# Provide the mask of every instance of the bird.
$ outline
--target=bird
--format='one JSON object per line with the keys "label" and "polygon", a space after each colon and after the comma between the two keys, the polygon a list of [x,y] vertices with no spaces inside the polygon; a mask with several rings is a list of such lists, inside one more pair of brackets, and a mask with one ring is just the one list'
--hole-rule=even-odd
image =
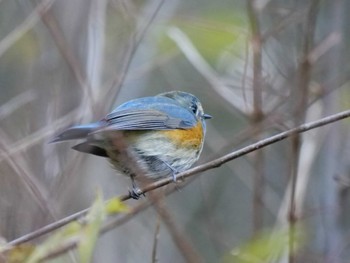
{"label": "bird", "polygon": [[[108,158],[116,170],[125,175],[130,176],[133,188],[129,196],[137,200],[140,196],[140,189],[137,188],[134,180],[140,172],[147,178],[154,180],[170,177],[176,182],[177,174],[188,169],[198,160],[203,148],[206,129],[206,120],[213,117],[204,112],[202,105],[197,97],[189,93],[181,91],[170,91],[153,96],[134,99],[120,105],[102,119],[96,122],[71,127],[65,130],[50,141],[55,143],[69,140],[80,139],[84,140],[72,148],[78,151]],[[135,169],[134,161],[140,169]]]}

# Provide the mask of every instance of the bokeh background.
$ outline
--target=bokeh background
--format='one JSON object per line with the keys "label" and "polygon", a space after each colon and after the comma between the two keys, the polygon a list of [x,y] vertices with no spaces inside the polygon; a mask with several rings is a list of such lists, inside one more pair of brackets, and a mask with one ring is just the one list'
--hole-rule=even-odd
{"label": "bokeh background", "polygon": [[[215,1],[147,0],[59,0],[1,0],[0,8],[0,238],[10,241],[58,219],[90,206],[95,198],[96,188],[101,188],[105,198],[127,193],[130,183],[128,179],[118,175],[105,159],[76,152],[70,149],[74,143],[48,144],[49,140],[60,131],[72,125],[100,119],[115,106],[130,99],[172,90],[181,90],[193,93],[201,100],[206,112],[215,117],[207,123],[206,143],[199,164],[218,157],[258,140],[299,125],[349,108],[350,42],[350,2],[345,0],[225,0]],[[203,262],[221,262],[235,248],[242,246],[262,231],[272,232],[277,229],[298,223],[302,224],[306,237],[296,254],[288,253],[268,262],[349,262],[349,215],[350,158],[349,121],[345,120],[278,143],[203,173],[185,186],[164,199],[163,207],[181,237]],[[159,262],[187,262],[186,252],[174,242],[174,230],[161,220],[156,210],[151,207],[99,238],[94,256],[94,262],[152,262],[153,242],[158,222],[160,226],[156,252]],[[127,205],[136,206],[141,201],[129,201]]]}

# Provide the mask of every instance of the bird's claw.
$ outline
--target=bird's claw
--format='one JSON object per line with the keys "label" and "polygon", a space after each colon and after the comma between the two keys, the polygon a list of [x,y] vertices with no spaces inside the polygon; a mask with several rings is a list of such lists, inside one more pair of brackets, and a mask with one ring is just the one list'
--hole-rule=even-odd
{"label": "bird's claw", "polygon": [[133,187],[132,190],[129,190],[129,196],[133,199],[138,200],[141,196],[145,196],[145,195],[141,190],[141,189],[137,187]]}
{"label": "bird's claw", "polygon": [[174,170],[172,173],[172,178],[174,183],[178,182],[177,181],[177,174]]}

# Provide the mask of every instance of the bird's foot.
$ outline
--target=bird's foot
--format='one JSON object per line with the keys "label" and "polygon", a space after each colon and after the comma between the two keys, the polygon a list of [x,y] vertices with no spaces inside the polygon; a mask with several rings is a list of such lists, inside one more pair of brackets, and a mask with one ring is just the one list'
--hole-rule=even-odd
{"label": "bird's foot", "polygon": [[178,182],[177,181],[177,175],[179,172],[169,164],[166,162],[163,163],[171,170],[171,175],[174,183]]}
{"label": "bird's foot", "polygon": [[145,196],[145,195],[141,190],[141,189],[137,187],[133,187],[132,190],[129,190],[129,196],[133,199],[138,200],[141,196]]}
{"label": "bird's foot", "polygon": [[174,183],[178,182],[177,181],[177,172],[173,170],[172,171],[172,178]]}

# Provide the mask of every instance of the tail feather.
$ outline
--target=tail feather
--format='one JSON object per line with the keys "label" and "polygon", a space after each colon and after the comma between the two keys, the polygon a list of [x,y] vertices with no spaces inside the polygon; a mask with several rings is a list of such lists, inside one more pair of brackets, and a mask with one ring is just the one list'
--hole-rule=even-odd
{"label": "tail feather", "polygon": [[90,133],[96,130],[101,127],[101,124],[98,122],[94,123],[84,125],[74,126],[64,131],[51,140],[50,143],[54,143],[69,140],[86,138]]}

